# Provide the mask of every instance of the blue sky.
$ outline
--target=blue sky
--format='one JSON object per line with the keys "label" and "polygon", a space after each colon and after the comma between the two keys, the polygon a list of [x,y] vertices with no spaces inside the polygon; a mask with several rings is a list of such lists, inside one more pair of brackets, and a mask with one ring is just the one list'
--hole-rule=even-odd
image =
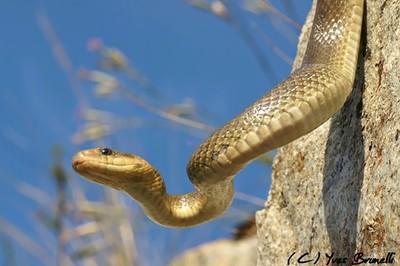
{"label": "blue sky", "polygon": [[[214,15],[199,10],[182,1],[173,0],[169,1],[122,0],[112,1],[43,1],[2,0],[0,11],[0,31],[2,36],[0,42],[0,143],[3,150],[0,167],[0,220],[13,225],[51,253],[55,252],[55,242],[42,243],[43,231],[38,224],[38,211],[53,208],[56,198],[54,184],[49,172],[53,162],[52,147],[59,144],[62,148],[65,167],[71,175],[73,184],[81,189],[90,200],[101,200],[103,188],[87,181],[72,173],[69,163],[70,158],[78,150],[103,144],[116,149],[140,155],[157,167],[166,179],[169,192],[184,193],[192,189],[185,172],[188,157],[209,133],[182,126],[150,113],[117,95],[102,100],[93,95],[93,83],[80,80],[79,94],[72,87],[65,72],[53,54],[51,45],[38,25],[37,15],[44,14],[50,22],[72,65],[73,74],[82,68],[95,69],[97,54],[87,50],[87,41],[95,37],[100,38],[107,47],[116,47],[124,53],[134,67],[138,70],[169,99],[168,103],[155,101],[150,97],[145,99],[163,109],[167,108],[169,103],[181,103],[189,98],[198,108],[195,118],[208,125],[218,127],[238,113],[290,73],[291,67],[266,44],[265,37],[294,59],[299,31],[275,15],[257,14],[244,11],[242,7],[243,1],[232,1],[229,9],[246,33],[251,35],[262,53],[274,68],[274,74],[263,71],[254,52],[237,29],[228,23]],[[193,229],[178,230],[166,229],[146,220],[146,228],[138,233],[158,248],[141,247],[139,255],[150,257],[156,252],[159,257],[156,263],[165,263],[172,256],[186,249],[213,239],[230,236],[232,227],[244,217],[243,213],[250,214],[262,207],[236,199],[233,206],[224,217]],[[126,128],[96,142],[72,143],[71,138],[85,122],[81,115],[83,98],[92,108],[109,112],[116,118],[136,119],[137,126]],[[270,182],[270,169],[257,161],[240,173],[235,179],[235,190],[266,199]],[[0,264],[5,261],[4,247],[10,247],[19,256],[13,261],[27,265],[41,265],[39,261],[28,253],[6,233],[2,232],[0,236]],[[301,25],[311,4],[310,0],[292,1],[295,11],[282,5],[282,1],[271,1],[275,7]],[[47,206],[27,196],[25,184],[45,193],[50,201]],[[121,74],[116,74],[122,83],[140,94],[142,90],[138,84]],[[124,200],[137,209],[134,203],[120,193]],[[164,247],[174,245],[173,251]]]}

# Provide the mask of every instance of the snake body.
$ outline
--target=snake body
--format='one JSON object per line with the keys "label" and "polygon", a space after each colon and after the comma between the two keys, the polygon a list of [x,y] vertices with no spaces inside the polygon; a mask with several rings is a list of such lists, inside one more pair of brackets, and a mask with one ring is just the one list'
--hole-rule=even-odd
{"label": "snake body", "polygon": [[318,0],[310,37],[302,65],[285,80],[215,132],[203,143],[198,147],[192,156],[187,167],[188,175],[195,188],[193,192],[180,195],[170,195],[160,174],[153,166],[139,156],[114,151],[108,148],[98,148],[79,152],[72,158],[72,166],[80,175],[90,180],[128,193],[141,205],[149,218],[162,225],[170,227],[188,227],[203,223],[219,216],[230,206],[234,195],[233,177],[250,162],[266,152],[286,144],[310,132],[327,120],[341,108],[351,91],[355,78],[361,30],[363,7],[363,0]]}

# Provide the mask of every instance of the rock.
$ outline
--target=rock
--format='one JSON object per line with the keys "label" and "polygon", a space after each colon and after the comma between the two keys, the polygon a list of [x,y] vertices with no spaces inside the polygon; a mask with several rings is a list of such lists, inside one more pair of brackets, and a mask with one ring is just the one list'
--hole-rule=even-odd
{"label": "rock", "polygon": [[226,239],[204,244],[200,246],[187,251],[182,255],[176,258],[171,262],[170,266],[207,266],[205,265],[214,266],[254,266],[257,262],[257,241],[256,234],[252,236],[241,240]]}
{"label": "rock", "polygon": [[[259,242],[258,265],[289,265],[297,265],[296,261],[302,254],[309,253],[304,259],[311,259],[319,265],[326,265],[329,256],[334,256],[341,265],[350,265],[354,257],[360,262],[359,252],[363,253],[362,257],[385,261],[391,252],[400,253],[400,77],[400,1],[391,1],[375,0],[366,2],[364,37],[354,91],[344,106],[335,116],[313,132],[280,149],[274,163],[273,180],[266,208],[256,214],[256,220]],[[400,259],[394,256],[394,262],[399,264]],[[299,51],[306,44],[302,41]]]}

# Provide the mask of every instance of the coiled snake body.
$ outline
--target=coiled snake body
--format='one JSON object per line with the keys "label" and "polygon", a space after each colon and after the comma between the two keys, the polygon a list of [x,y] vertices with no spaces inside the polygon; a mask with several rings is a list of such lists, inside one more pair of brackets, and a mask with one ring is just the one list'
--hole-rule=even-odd
{"label": "coiled snake body", "polygon": [[318,0],[311,33],[304,59],[300,68],[296,70],[284,81],[214,133],[195,150],[187,167],[188,176],[195,187],[195,191],[181,195],[168,195],[162,178],[156,169],[143,159],[134,155],[117,152],[107,148],[102,148],[80,151],[72,158],[72,166],[80,175],[94,182],[126,192],[139,202],[148,216],[157,223],[170,227],[187,227],[196,225],[220,216],[231,204],[234,192],[233,177],[245,166],[263,153],[284,145],[312,131],[328,119],[341,108],[352,89],[356,71],[363,10],[363,0]]}

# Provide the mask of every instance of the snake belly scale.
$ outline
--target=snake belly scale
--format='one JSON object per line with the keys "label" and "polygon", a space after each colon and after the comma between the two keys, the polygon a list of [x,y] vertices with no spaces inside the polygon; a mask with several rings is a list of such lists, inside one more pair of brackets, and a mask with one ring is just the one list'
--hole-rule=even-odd
{"label": "snake belly scale", "polygon": [[195,188],[193,192],[180,195],[170,195],[160,174],[153,166],[139,156],[119,152],[106,148],[97,148],[78,152],[72,159],[72,166],[78,174],[94,182],[126,192],[140,204],[149,218],[162,225],[170,227],[188,227],[203,223],[222,215],[232,202],[234,192],[233,177],[246,165],[264,153],[288,143],[310,132],[327,120],[341,108],[351,91],[354,83],[362,24],[363,0],[318,0],[310,37],[302,65],[285,80],[215,132],[195,150],[187,166],[187,173]]}

